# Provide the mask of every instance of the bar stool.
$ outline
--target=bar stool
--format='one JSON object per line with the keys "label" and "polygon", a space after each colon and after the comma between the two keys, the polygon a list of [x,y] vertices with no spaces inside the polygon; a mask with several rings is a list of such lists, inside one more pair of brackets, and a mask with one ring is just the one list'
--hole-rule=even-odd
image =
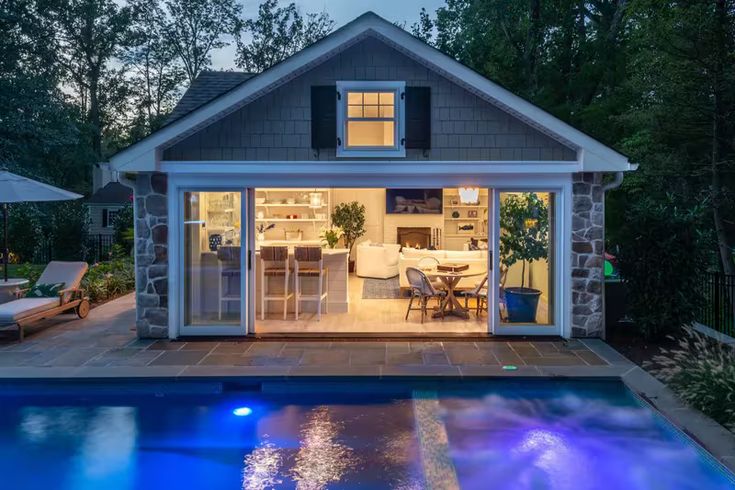
{"label": "bar stool", "polygon": [[[219,292],[218,319],[222,319],[223,310],[228,311],[227,304],[232,303],[239,305],[241,300],[240,296],[239,287],[241,277],[240,266],[240,256],[241,250],[240,246],[220,246],[217,251],[219,274],[218,288]],[[238,287],[233,287],[233,281]]]}
{"label": "bar stool", "polygon": [[[322,302],[324,300],[324,313],[328,312],[327,300],[328,296],[328,269],[323,266],[323,256],[321,247],[295,247],[294,273],[295,291],[296,296],[295,301],[295,317],[298,321],[299,313],[299,307],[300,301],[317,301],[317,320],[321,320]],[[317,293],[312,295],[303,295],[301,292],[301,278],[312,277],[317,278]]]}
{"label": "bar stool", "polygon": [[[287,320],[287,310],[288,300],[294,295],[288,291],[289,279],[290,272],[288,246],[264,246],[260,248],[261,301],[261,320],[265,320],[265,310],[267,301],[279,301],[283,302],[283,319]],[[268,277],[283,277],[283,292],[280,294],[270,294],[268,291]]]}

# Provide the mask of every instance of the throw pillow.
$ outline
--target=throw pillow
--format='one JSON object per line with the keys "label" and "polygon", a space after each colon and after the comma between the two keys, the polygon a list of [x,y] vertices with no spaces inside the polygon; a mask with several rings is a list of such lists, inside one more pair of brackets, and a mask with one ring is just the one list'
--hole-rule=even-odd
{"label": "throw pillow", "polygon": [[53,283],[51,284],[36,284],[27,292],[25,297],[32,298],[57,297],[59,292],[64,288],[65,283]]}

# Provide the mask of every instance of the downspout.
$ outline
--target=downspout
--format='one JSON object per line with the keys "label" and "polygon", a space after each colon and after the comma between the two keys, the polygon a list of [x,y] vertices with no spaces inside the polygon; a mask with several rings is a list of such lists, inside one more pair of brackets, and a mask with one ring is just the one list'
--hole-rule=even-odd
{"label": "downspout", "polygon": [[624,172],[620,171],[615,173],[613,181],[607,183],[603,185],[602,190],[603,194],[608,191],[613,190],[619,188],[623,181],[624,176]]}

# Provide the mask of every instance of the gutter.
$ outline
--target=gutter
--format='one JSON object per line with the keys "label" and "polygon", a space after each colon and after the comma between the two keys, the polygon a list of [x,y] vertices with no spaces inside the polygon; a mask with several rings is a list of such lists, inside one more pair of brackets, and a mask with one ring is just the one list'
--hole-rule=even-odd
{"label": "gutter", "polygon": [[602,192],[605,193],[612,190],[619,188],[622,184],[624,175],[625,172],[619,171],[614,174],[614,179],[610,182],[607,183],[602,186]]}

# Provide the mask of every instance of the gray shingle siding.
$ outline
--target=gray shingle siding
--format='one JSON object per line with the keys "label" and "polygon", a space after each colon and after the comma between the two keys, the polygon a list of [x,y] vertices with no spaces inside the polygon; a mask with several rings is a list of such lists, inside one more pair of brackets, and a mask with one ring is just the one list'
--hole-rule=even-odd
{"label": "gray shingle siding", "polygon": [[310,86],[315,85],[329,85],[341,80],[404,80],[408,86],[430,86],[432,91],[432,150],[425,152],[421,150],[407,150],[407,160],[553,160],[576,161],[576,151],[531,127],[375,38],[368,37],[322,64],[165,150],[163,160],[270,160],[274,161],[311,160],[336,160],[335,149],[317,151],[311,150],[310,123]]}

